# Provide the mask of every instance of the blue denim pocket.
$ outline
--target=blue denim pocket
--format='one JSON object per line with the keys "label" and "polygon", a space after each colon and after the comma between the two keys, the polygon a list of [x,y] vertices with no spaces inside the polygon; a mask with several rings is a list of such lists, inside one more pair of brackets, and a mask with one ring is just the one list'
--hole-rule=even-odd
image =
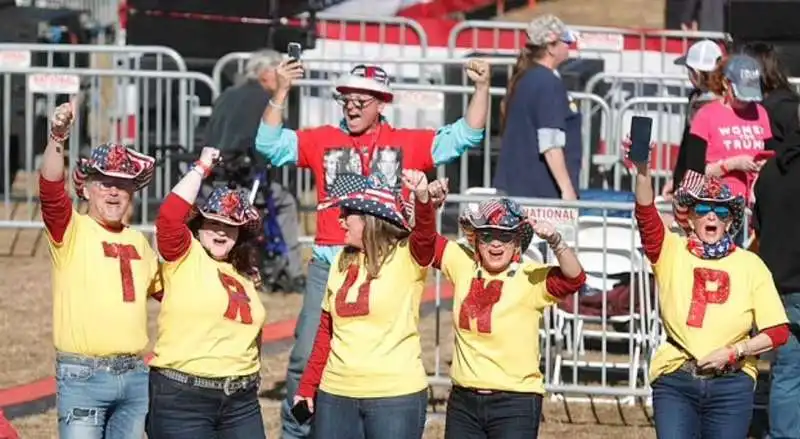
{"label": "blue denim pocket", "polygon": [[65,363],[58,363],[56,367],[56,376],[59,381],[87,381],[94,375],[95,371],[93,367],[86,365],[81,365]]}

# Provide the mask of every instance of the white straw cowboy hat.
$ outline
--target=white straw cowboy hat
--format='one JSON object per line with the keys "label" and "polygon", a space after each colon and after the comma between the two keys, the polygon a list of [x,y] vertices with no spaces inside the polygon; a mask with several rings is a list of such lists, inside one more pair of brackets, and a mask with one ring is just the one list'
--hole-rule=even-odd
{"label": "white straw cowboy hat", "polygon": [[352,69],[350,73],[340,78],[337,82],[335,88],[338,93],[345,94],[355,92],[366,92],[375,95],[385,102],[390,104],[393,100],[394,94],[389,84],[389,76],[383,68],[372,65],[358,65]]}

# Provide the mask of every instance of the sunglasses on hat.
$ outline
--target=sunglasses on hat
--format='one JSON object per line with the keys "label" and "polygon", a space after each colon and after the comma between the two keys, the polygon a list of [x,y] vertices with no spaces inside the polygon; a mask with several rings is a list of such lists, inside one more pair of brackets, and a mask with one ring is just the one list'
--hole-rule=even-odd
{"label": "sunglasses on hat", "polygon": [[712,212],[719,218],[723,220],[727,219],[731,215],[731,211],[727,206],[719,205],[715,205],[707,203],[700,203],[695,206],[694,209],[695,214],[701,217],[705,216]]}
{"label": "sunglasses on hat", "polygon": [[510,243],[516,238],[516,234],[510,231],[492,230],[484,230],[478,232],[478,237],[481,242],[488,244],[494,241],[498,241],[502,243]]}

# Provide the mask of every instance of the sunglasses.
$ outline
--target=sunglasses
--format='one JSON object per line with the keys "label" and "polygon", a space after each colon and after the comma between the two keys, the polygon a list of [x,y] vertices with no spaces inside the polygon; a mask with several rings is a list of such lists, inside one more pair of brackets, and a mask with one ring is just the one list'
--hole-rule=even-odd
{"label": "sunglasses", "polygon": [[694,209],[695,214],[701,217],[705,216],[712,212],[719,218],[723,220],[727,219],[731,214],[730,210],[727,206],[719,205],[715,205],[706,203],[702,203],[696,205]]}
{"label": "sunglasses", "polygon": [[478,232],[478,239],[482,242],[487,244],[494,241],[498,241],[502,243],[509,243],[513,241],[516,237],[515,233],[509,231],[489,230],[486,230]]}
{"label": "sunglasses", "polygon": [[347,107],[351,103],[356,110],[361,110],[368,106],[377,99],[375,98],[368,98],[364,99],[358,98],[351,98],[340,95],[334,98],[336,102],[343,107]]}

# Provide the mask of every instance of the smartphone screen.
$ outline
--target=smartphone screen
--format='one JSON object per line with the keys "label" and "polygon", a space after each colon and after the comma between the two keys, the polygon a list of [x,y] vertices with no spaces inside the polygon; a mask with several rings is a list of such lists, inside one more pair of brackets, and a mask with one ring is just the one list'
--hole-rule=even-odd
{"label": "smartphone screen", "polygon": [[291,409],[291,413],[299,424],[303,424],[307,423],[310,419],[312,415],[309,409],[306,401],[300,401]]}
{"label": "smartphone screen", "polygon": [[292,42],[288,44],[287,49],[287,53],[289,57],[295,60],[299,60],[301,56],[302,49],[302,45],[296,42]]}
{"label": "smartphone screen", "polygon": [[634,116],[631,121],[630,138],[632,143],[629,155],[630,159],[635,162],[642,163],[647,163],[650,155],[650,147],[652,123],[652,119],[648,117]]}

